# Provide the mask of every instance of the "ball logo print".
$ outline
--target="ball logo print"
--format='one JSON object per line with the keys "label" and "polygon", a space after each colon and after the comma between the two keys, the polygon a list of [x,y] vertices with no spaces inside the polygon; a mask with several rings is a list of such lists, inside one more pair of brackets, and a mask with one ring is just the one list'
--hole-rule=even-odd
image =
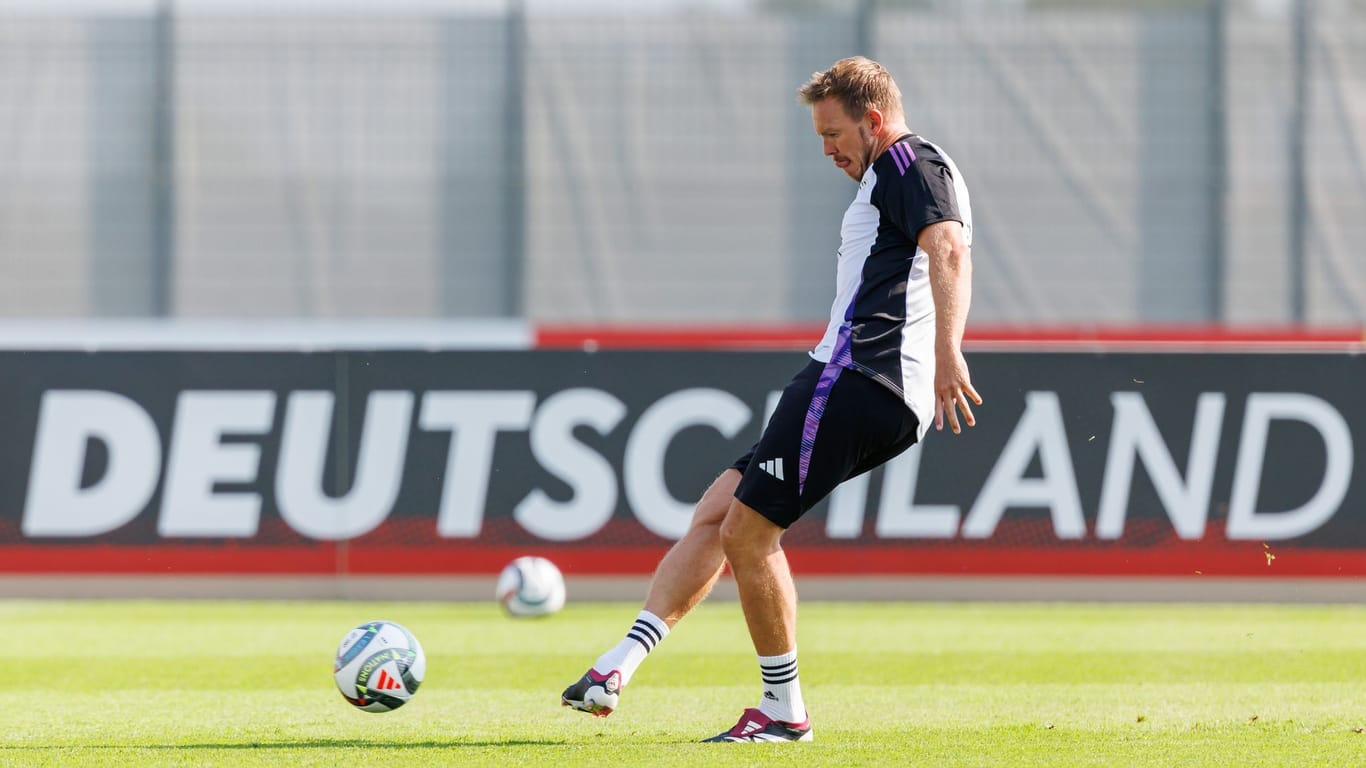
{"label": "ball logo print", "polygon": [[392,677],[388,674],[387,670],[381,669],[379,678],[374,687],[377,690],[395,690],[403,688],[396,678]]}
{"label": "ball logo print", "polygon": [[546,616],[559,611],[564,605],[566,594],[563,577],[558,567],[546,558],[533,556],[524,556],[514,560],[503,569],[498,579],[495,592],[498,600],[509,615],[516,617],[529,617]]}
{"label": "ball logo print", "polygon": [[386,621],[371,621],[352,629],[342,640],[334,660],[334,680],[343,697],[356,708],[369,712],[387,712],[402,706],[413,698],[425,675],[425,653],[414,635],[401,625]]}

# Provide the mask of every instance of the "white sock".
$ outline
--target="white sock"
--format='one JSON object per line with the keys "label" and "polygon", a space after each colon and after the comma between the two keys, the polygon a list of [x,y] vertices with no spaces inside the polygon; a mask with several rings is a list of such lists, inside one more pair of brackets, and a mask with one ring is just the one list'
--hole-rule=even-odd
{"label": "white sock", "polygon": [[626,636],[618,645],[601,656],[592,666],[599,674],[607,674],[617,669],[621,675],[621,686],[625,686],[651,650],[669,634],[669,629],[664,621],[649,611],[642,610]]}
{"label": "white sock", "polygon": [[763,714],[775,720],[791,723],[801,723],[807,719],[806,710],[802,697],[798,678],[797,653],[795,647],[790,653],[774,656],[758,656],[763,682],[763,693],[758,708]]}

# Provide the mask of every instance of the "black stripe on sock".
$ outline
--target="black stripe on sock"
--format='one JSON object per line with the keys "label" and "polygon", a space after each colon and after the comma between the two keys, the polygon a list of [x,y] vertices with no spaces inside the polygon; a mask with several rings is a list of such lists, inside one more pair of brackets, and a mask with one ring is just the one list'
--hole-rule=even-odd
{"label": "black stripe on sock", "polygon": [[793,661],[774,665],[759,664],[762,672],[768,674],[781,674],[796,668],[797,662],[795,659]]}
{"label": "black stripe on sock", "polygon": [[764,683],[768,685],[779,685],[788,683],[797,679],[798,675],[794,672],[790,677],[782,678],[784,679],[771,680],[766,677],[764,679]]}
{"label": "black stripe on sock", "polygon": [[645,648],[647,652],[651,651],[654,645],[654,644],[650,639],[633,628],[627,635],[627,638],[635,640]]}
{"label": "black stripe on sock", "polygon": [[637,620],[634,625],[633,629],[643,629],[654,638],[654,642],[657,643],[662,639],[662,635],[651,625],[647,622],[642,620]]}

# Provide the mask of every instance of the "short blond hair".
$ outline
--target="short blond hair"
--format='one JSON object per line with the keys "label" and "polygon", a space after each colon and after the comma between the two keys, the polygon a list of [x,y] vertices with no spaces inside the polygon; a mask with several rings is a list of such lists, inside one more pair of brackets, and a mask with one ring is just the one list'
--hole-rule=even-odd
{"label": "short blond hair", "polygon": [[814,73],[809,81],[798,89],[801,102],[809,106],[826,99],[833,99],[840,103],[848,115],[855,120],[861,120],[870,108],[875,108],[887,116],[904,117],[900,91],[892,77],[882,65],[875,61],[861,56],[840,59],[826,71]]}

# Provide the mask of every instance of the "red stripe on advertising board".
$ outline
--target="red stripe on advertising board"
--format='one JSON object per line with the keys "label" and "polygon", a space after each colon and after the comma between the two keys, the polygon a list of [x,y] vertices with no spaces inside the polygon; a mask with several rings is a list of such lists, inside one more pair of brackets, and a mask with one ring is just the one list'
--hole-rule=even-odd
{"label": "red stripe on advertising board", "polygon": [[547,555],[564,569],[586,574],[643,574],[652,572],[665,550],[654,548],[604,548],[540,549],[533,547],[369,547],[361,548],[327,544],[314,547],[100,546],[0,546],[0,573],[240,574],[245,575],[321,575],[340,573],[363,575],[449,575],[495,573],[517,556],[533,554]]}
{"label": "red stripe on advertising board", "polygon": [[825,326],[805,325],[777,326],[755,328],[742,326],[706,326],[684,325],[652,327],[624,326],[559,326],[539,327],[534,330],[535,347],[542,349],[640,349],[657,350],[680,349],[776,349],[809,348],[819,342]]}
{"label": "red stripe on advertising board", "polygon": [[[1055,327],[977,326],[967,329],[965,342],[978,347],[1045,347],[1068,348],[1159,349],[1176,347],[1252,349],[1263,348],[1349,349],[1366,347],[1366,329],[1349,327],[1302,328],[1296,327],[1226,327],[1195,325],[1119,327]],[[541,349],[635,349],[658,350],[681,349],[810,349],[820,340],[826,326],[804,324],[759,326],[683,325],[660,326],[565,325],[536,327],[534,331],[534,345]]]}
{"label": "red stripe on advertising board", "polygon": [[[649,575],[666,549],[657,547],[347,547],[341,544],[312,547],[190,547],[40,546],[0,547],[0,573],[159,574],[325,575],[339,572],[360,575],[460,575],[493,574],[516,556],[535,554],[548,557],[567,573],[581,575]],[[1115,547],[1088,549],[956,547],[794,547],[787,550],[795,574],[819,575],[1101,575],[1323,577],[1366,576],[1366,550],[1279,549],[1250,542],[1244,546],[1185,546],[1157,549]]]}

